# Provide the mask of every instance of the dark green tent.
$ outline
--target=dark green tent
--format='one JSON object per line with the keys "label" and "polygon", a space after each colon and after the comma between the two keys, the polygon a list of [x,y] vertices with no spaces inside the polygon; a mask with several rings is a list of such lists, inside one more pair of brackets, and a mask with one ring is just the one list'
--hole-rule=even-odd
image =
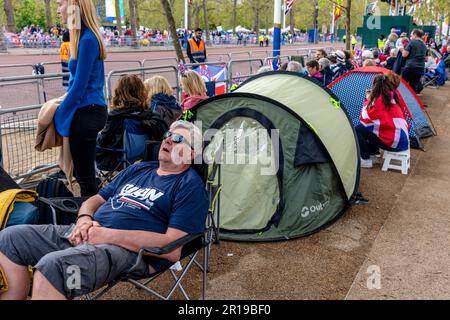
{"label": "dark green tent", "polygon": [[221,181],[223,185],[220,204],[220,239],[246,241],[266,241],[288,239],[307,235],[319,230],[339,218],[347,208],[358,187],[359,177],[359,152],[355,133],[349,118],[335,95],[312,80],[292,72],[267,72],[251,78],[232,93],[214,97],[199,104],[192,111],[194,120],[201,122],[207,144],[205,158],[215,153],[223,145],[221,160]]}

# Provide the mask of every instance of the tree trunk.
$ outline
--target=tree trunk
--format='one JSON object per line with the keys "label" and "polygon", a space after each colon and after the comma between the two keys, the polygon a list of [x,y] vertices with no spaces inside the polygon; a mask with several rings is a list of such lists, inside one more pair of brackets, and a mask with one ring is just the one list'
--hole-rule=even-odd
{"label": "tree trunk", "polygon": [[265,23],[266,27],[265,30],[267,36],[269,33],[269,18],[267,14],[267,12],[265,18]]}
{"label": "tree trunk", "polygon": [[45,8],[46,24],[48,31],[53,25],[51,11],[51,0],[44,0],[45,4]]}
{"label": "tree trunk", "polygon": [[[120,1],[118,0],[115,1],[116,20],[116,26],[117,30],[119,33],[119,35],[122,35],[122,26],[120,10]],[[49,0],[45,0],[47,1]]]}
{"label": "tree trunk", "polygon": [[138,29],[137,20],[137,13],[136,0],[129,0],[130,21],[130,22],[132,41],[132,47],[138,47],[137,34]]}
{"label": "tree trunk", "polygon": [[196,2],[193,6],[193,14],[195,18],[194,25],[194,27],[195,29],[200,28],[200,4],[199,6]]}
{"label": "tree trunk", "polygon": [[294,8],[292,7],[290,11],[289,18],[290,31],[293,36],[295,32],[295,23]]}
{"label": "tree trunk", "polygon": [[176,53],[179,62],[180,61],[185,62],[183,54],[180,43],[178,39],[175,22],[173,15],[172,9],[168,1],[169,0],[161,0],[161,3],[163,7],[167,20],[169,32],[171,33],[173,39],[173,43]]}
{"label": "tree trunk", "polygon": [[136,20],[136,24],[137,28],[139,28],[141,24],[140,24],[139,7],[139,2],[143,0],[136,0],[135,3]]}
{"label": "tree trunk", "polygon": [[0,15],[0,52],[6,52],[7,50],[6,44],[6,40],[4,36],[4,29],[3,22]]}
{"label": "tree trunk", "polygon": [[6,17],[6,28],[7,32],[17,33],[16,27],[14,14],[14,10],[12,5],[11,0],[4,0],[4,9]]}
{"label": "tree trunk", "polygon": [[257,39],[259,36],[259,32],[260,8],[260,0],[256,0],[255,3],[255,8],[254,6],[255,11],[255,15],[253,28],[256,33]]}
{"label": "tree trunk", "polygon": [[[316,34],[318,35],[319,31],[318,30],[318,23],[319,11],[319,7],[318,0],[315,0],[314,5],[315,6],[314,9],[313,26],[313,27],[316,31]],[[314,39],[314,42],[317,43],[318,43],[318,36],[316,36]]]}
{"label": "tree trunk", "polygon": [[347,0],[346,13],[346,50],[351,50],[351,8],[351,0]]}
{"label": "tree trunk", "polygon": [[209,23],[207,8],[207,1],[205,0],[203,0],[203,10],[205,26],[206,39],[208,43],[210,40]]}
{"label": "tree trunk", "polygon": [[232,23],[233,29],[233,35],[236,34],[237,15],[237,0],[233,0],[233,14],[232,19],[233,19]]}
{"label": "tree trunk", "polygon": [[105,1],[106,0],[97,0],[99,1],[99,5],[100,15],[99,13],[100,22],[102,23],[106,20]]}
{"label": "tree trunk", "polygon": [[189,1],[188,8],[188,30],[192,30],[192,5]]}

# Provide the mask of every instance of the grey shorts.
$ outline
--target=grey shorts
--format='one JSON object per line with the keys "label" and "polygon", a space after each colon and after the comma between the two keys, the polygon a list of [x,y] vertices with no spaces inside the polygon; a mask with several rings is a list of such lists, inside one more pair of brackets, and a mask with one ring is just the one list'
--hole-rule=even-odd
{"label": "grey shorts", "polygon": [[71,226],[37,225],[22,225],[7,228],[0,232],[0,252],[16,264],[33,267],[44,275],[49,282],[61,293],[69,299],[89,293],[123,276],[137,278],[149,275],[148,266],[142,261],[137,263],[137,254],[121,247],[110,245],[92,245],[86,244],[74,247],[62,236]]}

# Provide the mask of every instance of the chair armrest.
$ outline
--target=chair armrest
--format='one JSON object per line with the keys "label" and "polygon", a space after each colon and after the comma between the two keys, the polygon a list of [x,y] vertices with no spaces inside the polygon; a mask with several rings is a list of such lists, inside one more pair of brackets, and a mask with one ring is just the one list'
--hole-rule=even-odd
{"label": "chair armrest", "polygon": [[123,149],[118,149],[102,147],[96,146],[96,150],[97,152],[99,151],[103,151],[115,153],[123,153],[126,151]]}
{"label": "chair armrest", "polygon": [[203,236],[203,233],[199,233],[197,234],[189,234],[185,236],[170,243],[163,247],[145,247],[140,249],[139,254],[140,255],[153,254],[160,255],[167,254],[178,248],[183,246],[196,239]]}
{"label": "chair armrest", "polygon": [[63,198],[65,197],[53,198],[49,198],[39,197],[38,200],[54,208],[62,211],[67,213],[74,214],[76,215],[81,207],[82,203],[86,201],[90,197],[81,197],[77,198],[75,197],[71,197]]}

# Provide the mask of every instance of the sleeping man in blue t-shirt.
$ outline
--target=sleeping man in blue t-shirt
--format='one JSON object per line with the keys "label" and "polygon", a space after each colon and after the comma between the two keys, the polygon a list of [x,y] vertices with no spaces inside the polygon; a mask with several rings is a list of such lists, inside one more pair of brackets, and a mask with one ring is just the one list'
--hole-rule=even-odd
{"label": "sleeping man in blue t-shirt", "polygon": [[189,165],[201,150],[202,138],[200,130],[189,122],[176,121],[165,135],[159,153],[159,163],[141,163],[130,167],[117,176],[114,181],[84,203],[79,212],[76,225],[72,226],[60,226],[50,225],[10,227],[0,232],[0,266],[3,270],[10,289],[1,295],[0,299],[26,299],[30,288],[28,266],[34,266],[34,271],[32,299],[62,299],[73,298],[93,291],[121,276],[144,277],[179,260],[181,252],[181,248],[162,256],[152,258],[150,264],[137,260],[139,250],[144,247],[162,247],[186,235],[204,231],[208,205],[207,195],[202,180]]}

